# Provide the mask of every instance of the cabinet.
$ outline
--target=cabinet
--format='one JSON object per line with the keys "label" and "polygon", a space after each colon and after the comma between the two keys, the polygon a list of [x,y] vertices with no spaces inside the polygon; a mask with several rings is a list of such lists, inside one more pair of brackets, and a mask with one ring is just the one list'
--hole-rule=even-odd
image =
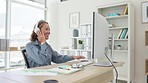
{"label": "cabinet", "polygon": [[132,2],[124,2],[122,3],[118,3],[105,5],[97,7],[97,11],[106,18],[109,24],[109,33],[114,35],[114,42],[113,57],[113,61],[120,61],[124,62],[124,65],[121,67],[117,68],[119,76],[119,78],[117,79],[125,81],[128,83],[132,83],[133,82],[134,72],[134,6],[130,3]]}
{"label": "cabinet", "polygon": [[60,49],[60,53],[62,54],[69,55],[82,55],[86,57],[86,59],[91,59],[92,51],[92,24],[90,23],[84,23],[86,24],[82,24],[81,23],[80,28],[76,29],[71,29],[71,37],[69,39],[69,47],[68,47],[64,49],[62,49],[64,48]]}
{"label": "cabinet", "polygon": [[145,63],[145,73],[147,76],[147,83],[148,83],[148,58],[146,58]]}

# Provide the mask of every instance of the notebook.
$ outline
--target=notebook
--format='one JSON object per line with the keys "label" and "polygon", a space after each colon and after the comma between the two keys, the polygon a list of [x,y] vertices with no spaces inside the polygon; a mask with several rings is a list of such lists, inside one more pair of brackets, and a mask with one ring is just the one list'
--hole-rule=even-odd
{"label": "notebook", "polygon": [[63,65],[64,66],[59,66],[56,68],[49,69],[50,72],[52,72],[60,74],[69,74],[80,71],[82,69],[75,68],[71,68],[71,66]]}

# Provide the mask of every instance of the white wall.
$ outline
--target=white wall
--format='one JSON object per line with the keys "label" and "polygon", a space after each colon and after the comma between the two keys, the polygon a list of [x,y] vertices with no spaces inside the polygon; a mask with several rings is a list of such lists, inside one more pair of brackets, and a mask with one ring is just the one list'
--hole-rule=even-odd
{"label": "white wall", "polygon": [[[71,30],[69,28],[69,13],[72,12],[80,12],[80,23],[92,23],[92,13],[93,11],[97,11],[96,8],[96,7],[101,5],[110,4],[114,2],[115,3],[123,1],[124,0],[69,0],[61,3],[59,3],[59,27],[60,25],[59,29],[60,27],[59,32],[59,38],[60,36],[59,41],[60,39],[59,47],[66,46],[68,46],[68,44],[70,36],[69,34],[71,34],[70,32]],[[126,1],[128,0],[125,0]]]}
{"label": "white wall", "polygon": [[59,9],[58,11],[59,6],[58,8],[59,4],[57,3],[60,1],[58,0],[47,0],[47,4],[48,10],[46,13],[46,14],[48,18],[45,19],[49,22],[49,23],[51,30],[51,32],[49,42],[52,46],[54,49],[58,49],[58,43],[59,45],[58,41],[59,43],[58,39],[59,35],[58,34],[58,29],[59,31],[58,27],[59,29],[58,24],[58,18],[59,12],[58,14]]}
{"label": "white wall", "polygon": [[144,69],[145,71],[145,65],[144,61],[145,63],[145,58],[148,57],[148,46],[145,46],[145,31],[148,30],[148,24],[142,24],[141,19],[141,2],[145,1],[147,0],[139,0],[141,1],[137,0],[130,0],[134,3],[135,7],[135,83],[146,83],[146,77],[144,71],[145,73]]}
{"label": "white wall", "polygon": [[[134,4],[135,8],[135,78],[134,83],[146,83],[146,77],[144,73],[145,71],[144,72],[145,67],[145,63],[144,62],[146,57],[148,57],[148,47],[146,46],[145,45],[145,35],[144,33],[147,29],[148,31],[148,23],[146,24],[142,24],[141,21],[141,2],[145,1],[147,0],[69,0],[58,4],[59,8],[52,6],[59,11],[50,12],[52,13],[51,16],[53,19],[54,17],[59,20],[54,20],[55,24],[59,24],[57,25],[55,25],[56,30],[53,31],[52,34],[57,34],[53,36],[50,36],[54,38],[52,40],[51,38],[52,44],[56,46],[56,50],[57,50],[63,46],[68,46],[68,41],[70,36],[69,21],[69,13],[72,12],[80,12],[80,23],[91,23],[92,21],[92,12],[95,11],[96,11],[96,6],[105,5],[105,4],[109,4],[126,1],[130,1]],[[56,18],[57,12],[59,18]],[[57,43],[58,40],[58,44]],[[57,47],[58,46],[58,49]]]}

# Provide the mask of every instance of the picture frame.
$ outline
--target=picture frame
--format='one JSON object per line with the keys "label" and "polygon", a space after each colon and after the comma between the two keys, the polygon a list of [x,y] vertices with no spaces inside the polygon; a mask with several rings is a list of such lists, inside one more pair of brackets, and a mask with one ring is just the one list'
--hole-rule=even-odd
{"label": "picture frame", "polygon": [[92,35],[91,26],[92,28],[91,23],[84,23],[86,24],[82,24],[80,25],[81,29],[80,35],[83,37],[89,36],[90,37]]}
{"label": "picture frame", "polygon": [[69,26],[72,30],[73,29],[79,28],[80,18],[80,13],[78,12],[73,12],[69,14]]}
{"label": "picture frame", "polygon": [[148,31],[145,31],[145,45],[148,46]]}
{"label": "picture frame", "polygon": [[61,0],[61,2],[67,1],[69,0]]}
{"label": "picture frame", "polygon": [[144,1],[146,2],[142,2],[141,6],[142,14],[142,23],[148,23],[148,1]]}

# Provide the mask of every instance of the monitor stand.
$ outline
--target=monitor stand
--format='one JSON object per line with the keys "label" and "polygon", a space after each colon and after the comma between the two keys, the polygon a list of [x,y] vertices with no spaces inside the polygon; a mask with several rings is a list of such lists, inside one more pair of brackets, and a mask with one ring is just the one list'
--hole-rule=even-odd
{"label": "monitor stand", "polygon": [[97,66],[108,67],[112,66],[112,64],[105,56],[103,57],[99,57],[99,58],[95,60],[94,66]]}
{"label": "monitor stand", "polygon": [[105,67],[111,67],[113,65],[109,62],[97,62],[99,63],[95,63],[94,66],[98,66]]}

